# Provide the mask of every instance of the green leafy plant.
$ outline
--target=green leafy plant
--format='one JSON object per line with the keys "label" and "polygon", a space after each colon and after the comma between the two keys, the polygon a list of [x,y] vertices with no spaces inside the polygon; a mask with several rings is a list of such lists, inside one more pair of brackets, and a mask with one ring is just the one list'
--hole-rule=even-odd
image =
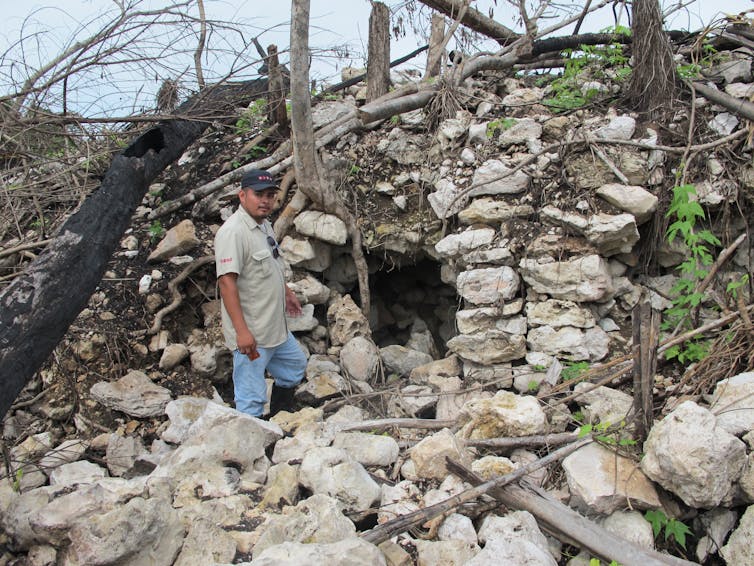
{"label": "green leafy plant", "polygon": [[534,393],[538,391],[540,384],[538,381],[531,379],[533,380],[528,381],[527,388],[530,393]]}
{"label": "green leafy plant", "polygon": [[254,101],[247,109],[243,111],[240,117],[236,120],[235,127],[235,133],[238,135],[242,135],[250,131],[254,125],[260,124],[266,120],[267,115],[266,100],[261,98]]}
{"label": "green leafy plant", "polygon": [[250,148],[250,152],[247,157],[254,159],[263,155],[267,152],[267,147],[262,145],[254,145]]}
{"label": "green leafy plant", "polygon": [[577,379],[589,368],[589,363],[585,361],[579,362],[568,362],[566,366],[561,372],[561,376],[564,381],[569,381]]}
{"label": "green leafy plant", "polygon": [[612,426],[608,421],[595,424],[585,424],[579,427],[578,438],[582,438],[590,434],[594,433],[594,439],[604,444],[621,446],[623,447],[636,445],[637,441],[630,437],[624,435],[626,424],[624,420],[617,426]]}
{"label": "green leafy plant", "polygon": [[159,220],[154,220],[147,230],[150,236],[150,240],[153,242],[163,237],[165,233],[165,229],[164,228]]}
{"label": "green leafy plant", "polygon": [[702,46],[702,58],[688,63],[677,64],[676,71],[679,77],[683,79],[690,79],[699,78],[703,69],[711,67],[719,58],[718,52],[714,46],[706,41]]}
{"label": "green leafy plant", "polygon": [[[591,558],[589,564],[589,566],[601,566],[602,562],[599,559],[595,558]],[[620,566],[620,564],[614,560],[612,560],[609,565],[610,566]]]}
{"label": "green leafy plant", "polygon": [[[707,276],[708,272],[705,268],[714,262],[710,246],[720,246],[720,240],[708,229],[698,229],[696,221],[705,219],[705,214],[700,204],[690,198],[697,193],[693,185],[686,184],[673,187],[673,198],[666,216],[676,218],[667,229],[666,238],[670,244],[678,237],[682,238],[688,250],[687,259],[677,268],[682,275],[671,290],[673,296],[670,307],[664,311],[664,318],[661,328],[668,331],[680,326],[690,330],[693,326],[690,315],[695,308],[700,305],[703,299],[703,293],[696,291],[697,284]],[[676,358],[682,363],[698,361],[707,356],[709,344],[707,340],[693,339],[667,349],[665,356],[668,360]]]}
{"label": "green leafy plant", "polygon": [[499,131],[504,131],[509,129],[514,126],[517,122],[517,120],[512,118],[505,118],[501,119],[496,119],[491,121],[487,124],[486,133],[487,138],[491,138]]}
{"label": "green leafy plant", "polygon": [[652,526],[654,537],[657,538],[664,530],[664,540],[667,541],[671,538],[685,550],[686,548],[686,535],[693,534],[690,528],[683,522],[672,518],[668,518],[661,510],[650,510],[645,513],[644,517]]}
{"label": "green leafy plant", "polygon": [[362,169],[358,166],[354,164],[352,164],[349,169],[348,176],[354,176],[358,174],[361,170]]}
{"label": "green leafy plant", "polygon": [[20,492],[22,477],[23,479],[23,468],[18,468],[15,473],[13,482],[12,487],[13,491]]}
{"label": "green leafy plant", "polygon": [[738,279],[734,281],[729,282],[726,287],[726,292],[731,295],[734,299],[738,299],[738,290],[743,287],[747,285],[749,281],[749,274],[744,274]]}
{"label": "green leafy plant", "polygon": [[[628,57],[624,52],[624,46],[618,43],[604,45],[581,45],[575,50],[569,49],[562,52],[562,56],[567,59],[562,76],[554,80],[551,84],[551,95],[542,102],[554,111],[567,111],[582,107],[591,101],[599,92],[595,89],[588,89],[582,93],[583,75],[587,72],[596,79],[609,78],[614,81],[623,82],[630,76],[631,70]],[[622,27],[616,27],[605,31],[612,33],[625,33],[630,35],[630,30]]]}

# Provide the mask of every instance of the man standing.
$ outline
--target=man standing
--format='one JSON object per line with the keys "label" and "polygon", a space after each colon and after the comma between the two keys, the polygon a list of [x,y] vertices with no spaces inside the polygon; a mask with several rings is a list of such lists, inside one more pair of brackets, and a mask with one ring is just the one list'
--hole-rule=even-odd
{"label": "man standing", "polygon": [[285,315],[296,316],[301,315],[301,304],[286,284],[284,276],[284,264],[267,215],[272,213],[278,188],[268,171],[257,169],[248,172],[243,176],[238,194],[240,206],[218,231],[215,238],[216,269],[221,300],[222,326],[226,344],[233,353],[233,379],[236,410],[261,418],[266,400],[265,370],[275,379],[270,401],[270,417],[281,410],[292,410],[294,389],[303,379],[306,363],[306,356],[287,327]]}

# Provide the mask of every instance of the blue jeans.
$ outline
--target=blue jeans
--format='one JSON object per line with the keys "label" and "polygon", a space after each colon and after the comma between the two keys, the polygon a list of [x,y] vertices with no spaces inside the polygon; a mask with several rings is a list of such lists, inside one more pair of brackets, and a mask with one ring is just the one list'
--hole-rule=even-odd
{"label": "blue jeans", "polygon": [[267,398],[267,390],[265,380],[265,369],[269,372],[277,386],[285,388],[293,388],[303,380],[307,361],[305,355],[290,331],[287,340],[279,346],[271,348],[256,347],[260,357],[252,361],[246,355],[242,354],[236,349],[233,353],[233,374],[235,405],[237,410],[256,417],[262,416]]}

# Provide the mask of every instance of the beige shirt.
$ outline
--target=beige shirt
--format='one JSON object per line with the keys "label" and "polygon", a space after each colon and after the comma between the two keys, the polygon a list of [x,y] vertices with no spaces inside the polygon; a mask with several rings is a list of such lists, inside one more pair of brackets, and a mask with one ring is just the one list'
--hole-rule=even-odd
{"label": "beige shirt", "polygon": [[[275,347],[287,340],[287,326],[285,316],[285,289],[284,266],[282,257],[274,258],[267,237],[274,234],[269,220],[259,224],[240,206],[235,213],[223,224],[216,234],[215,241],[216,273],[218,277],[228,273],[238,273],[237,284],[241,306],[246,324],[261,347]],[[221,309],[223,331],[227,347],[234,351],[237,347],[236,333],[224,303]]]}

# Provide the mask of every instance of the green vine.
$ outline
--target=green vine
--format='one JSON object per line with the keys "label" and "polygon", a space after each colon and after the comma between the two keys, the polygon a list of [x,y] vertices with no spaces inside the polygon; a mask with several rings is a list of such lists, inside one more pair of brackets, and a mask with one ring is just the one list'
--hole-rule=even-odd
{"label": "green vine", "polygon": [[[710,246],[720,246],[720,241],[709,229],[697,229],[697,220],[705,220],[705,214],[700,204],[691,198],[696,192],[693,185],[687,184],[673,187],[673,198],[666,216],[675,218],[668,228],[665,236],[670,244],[678,237],[682,238],[688,250],[687,259],[677,268],[682,275],[671,290],[673,297],[671,301],[672,306],[664,311],[664,318],[661,327],[664,331],[670,331],[678,327],[685,330],[691,330],[694,326],[690,316],[693,310],[700,305],[703,299],[703,293],[697,291],[697,285],[710,273],[706,268],[714,262]],[[665,355],[667,359],[677,359],[682,363],[690,363],[703,359],[708,354],[709,342],[702,339],[692,339],[668,349]]]}

